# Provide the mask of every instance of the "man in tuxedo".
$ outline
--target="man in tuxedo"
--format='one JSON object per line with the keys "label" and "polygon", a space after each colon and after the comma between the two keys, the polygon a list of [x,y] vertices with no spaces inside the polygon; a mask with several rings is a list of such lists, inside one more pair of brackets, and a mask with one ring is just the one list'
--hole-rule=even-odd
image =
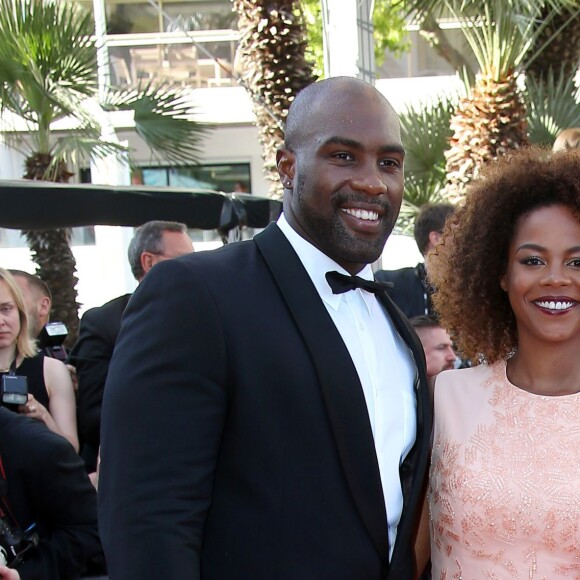
{"label": "man in tuxedo", "polygon": [[276,158],[284,191],[283,216],[254,239],[160,264],[144,279],[127,308],[109,374],[103,406],[100,496],[100,530],[112,580],[147,578],[219,580],[404,580],[414,578],[413,540],[424,489],[431,421],[423,354],[416,335],[386,294],[384,286],[373,281],[370,264],[377,259],[394,225],[402,201],[404,156],[398,118],[389,103],[375,88],[357,79],[336,77],[312,84],[297,95],[287,117],[285,141]]}
{"label": "man in tuxedo", "polygon": [[[81,453],[87,465],[87,469],[92,472],[96,469],[97,457],[99,447],[101,408],[104,388],[110,362],[120,328],[122,315],[132,294],[126,294],[112,300],[101,306],[87,310],[80,321],[79,338],[69,356],[69,362],[75,367],[78,381],[78,425],[82,446]],[[128,260],[136,281],[141,282],[152,267],[162,261],[174,258],[193,251],[193,246],[185,225],[181,223],[155,220],[148,222],[137,228],[128,248]]]}
{"label": "man in tuxedo", "polygon": [[425,261],[418,264],[414,267],[408,267],[396,270],[383,270],[375,272],[377,280],[390,284],[389,296],[408,318],[424,315],[435,316],[431,298],[433,291],[427,279],[427,273],[426,266],[428,253],[440,242],[446,220],[456,210],[452,204],[424,204],[416,218],[414,228],[414,235],[417,246]]}

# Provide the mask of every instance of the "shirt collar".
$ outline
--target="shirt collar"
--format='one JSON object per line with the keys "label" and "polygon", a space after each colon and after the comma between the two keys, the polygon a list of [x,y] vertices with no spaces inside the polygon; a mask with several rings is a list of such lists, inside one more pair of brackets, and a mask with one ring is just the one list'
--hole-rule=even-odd
{"label": "shirt collar", "polygon": [[[339,307],[341,301],[346,295],[333,293],[324,275],[330,271],[336,271],[346,275],[351,275],[345,269],[297,233],[290,225],[282,212],[276,223],[297,254],[323,301],[335,310]],[[358,292],[362,297],[369,312],[372,302],[377,298],[371,293],[360,289],[356,289],[349,292]],[[371,264],[367,264],[357,275],[367,280],[374,280]]]}

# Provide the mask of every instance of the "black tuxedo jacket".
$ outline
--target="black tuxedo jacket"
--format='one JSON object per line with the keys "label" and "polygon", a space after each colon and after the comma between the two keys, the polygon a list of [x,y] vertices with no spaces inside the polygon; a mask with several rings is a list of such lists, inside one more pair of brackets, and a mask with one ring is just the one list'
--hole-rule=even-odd
{"label": "black tuxedo jacket", "polygon": [[108,376],[103,407],[100,488],[100,528],[111,580],[147,578],[222,580],[375,580],[413,578],[412,540],[421,501],[428,456],[431,421],[423,354],[415,335],[387,297],[381,297],[385,308],[413,352],[419,372],[416,386],[418,431],[416,443],[399,470],[404,492],[404,508],[390,565],[386,514],[373,438],[362,388],[348,351],[297,255],[277,226],[272,225],[253,240],[160,263],[144,279],[128,305]]}
{"label": "black tuxedo jacket", "polygon": [[78,408],[78,425],[79,435],[83,445],[89,445],[95,452],[99,448],[101,408],[105,383],[116,340],[120,330],[122,315],[132,294],[126,294],[112,300],[101,306],[86,311],[81,320],[79,331],[79,338],[69,356],[69,362],[75,366],[79,385],[77,398]]}
{"label": "black tuxedo jacket", "polygon": [[[101,550],[97,528],[97,501],[96,492],[87,475],[82,461],[68,441],[48,429],[45,425],[0,407],[0,453],[7,480],[0,479],[0,492],[6,496],[10,511],[23,531],[35,522],[40,538],[40,543],[26,554],[26,560],[17,567],[22,580],[73,580],[81,577],[91,559],[99,554]],[[2,502],[2,511],[7,511]]]}
{"label": "black tuxedo jacket", "polygon": [[389,296],[402,312],[409,318],[420,315],[424,315],[430,311],[431,307],[426,290],[421,279],[421,269],[418,267],[408,267],[397,270],[380,270],[375,273],[376,279],[383,282],[391,283],[393,287],[387,290]]}

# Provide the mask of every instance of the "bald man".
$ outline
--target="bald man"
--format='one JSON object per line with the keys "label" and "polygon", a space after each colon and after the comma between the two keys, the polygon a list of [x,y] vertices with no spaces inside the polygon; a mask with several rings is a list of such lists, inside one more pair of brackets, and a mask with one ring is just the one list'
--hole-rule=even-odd
{"label": "bald man", "polygon": [[33,339],[37,339],[41,331],[48,322],[51,309],[52,298],[51,293],[46,283],[38,277],[27,272],[20,270],[11,269],[10,271],[21,290],[25,304],[29,321],[29,331],[30,335]]}
{"label": "bald man", "polygon": [[404,156],[398,118],[389,103],[374,87],[353,78],[332,78],[309,86],[298,95],[288,113],[285,143],[276,157],[284,192],[284,216],[252,240],[158,264],[145,278],[129,303],[108,376],[103,406],[101,479],[99,484],[101,534],[112,580],[146,578],[221,580],[388,580],[414,578],[413,539],[427,466],[431,423],[424,357],[416,335],[390,300],[384,286],[373,281],[370,264],[378,258],[395,223],[402,199]]}

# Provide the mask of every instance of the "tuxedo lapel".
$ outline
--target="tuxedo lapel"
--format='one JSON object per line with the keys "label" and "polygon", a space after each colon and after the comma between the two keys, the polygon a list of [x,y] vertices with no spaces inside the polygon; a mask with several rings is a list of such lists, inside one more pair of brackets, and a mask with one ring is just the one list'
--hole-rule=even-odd
{"label": "tuxedo lapel", "polygon": [[395,575],[404,568],[404,555],[407,548],[406,544],[414,534],[417,514],[417,508],[422,506],[426,483],[424,475],[429,461],[432,412],[426,376],[426,365],[420,341],[414,330],[404,315],[386,293],[378,297],[400,336],[411,350],[418,372],[415,387],[417,410],[417,431],[415,444],[405,459],[400,469],[401,484],[404,500],[403,510],[397,530],[397,536],[391,561],[391,570]]}
{"label": "tuxedo lapel", "polygon": [[356,507],[383,561],[387,563],[389,554],[386,513],[377,458],[367,409],[361,384],[347,349],[308,275],[291,245],[276,225],[270,225],[265,231],[256,236],[254,240],[272,275],[310,352],[319,380],[344,473]]}

